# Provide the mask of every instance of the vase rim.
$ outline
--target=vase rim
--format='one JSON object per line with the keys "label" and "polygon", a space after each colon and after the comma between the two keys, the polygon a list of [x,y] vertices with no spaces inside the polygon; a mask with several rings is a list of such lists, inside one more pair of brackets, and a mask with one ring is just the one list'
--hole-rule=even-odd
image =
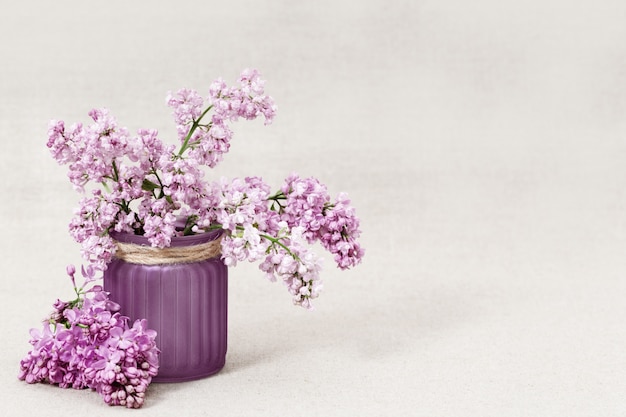
{"label": "vase rim", "polygon": [[[216,240],[222,235],[223,231],[222,229],[218,229],[207,232],[184,236],[172,236],[170,247],[177,247],[190,246],[205,243]],[[142,235],[137,235],[132,233],[111,231],[108,233],[113,240],[123,243],[128,243],[147,246],[152,246],[148,238]]]}

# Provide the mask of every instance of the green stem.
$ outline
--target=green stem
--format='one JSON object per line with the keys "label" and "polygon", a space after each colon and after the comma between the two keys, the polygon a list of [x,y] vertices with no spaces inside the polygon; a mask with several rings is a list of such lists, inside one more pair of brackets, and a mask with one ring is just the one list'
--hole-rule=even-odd
{"label": "green stem", "polygon": [[266,201],[272,201],[271,207],[269,208],[273,211],[275,211],[275,204],[277,204],[279,209],[278,211],[281,212],[286,206],[282,204],[279,200],[286,200],[287,198],[283,191],[278,191],[273,195],[267,198]]}
{"label": "green stem", "polygon": [[194,121],[178,153],[179,158],[188,148],[189,146],[189,141],[196,129],[198,128],[200,120],[212,109],[213,105],[209,105],[203,112],[198,119]]}
{"label": "green stem", "polygon": [[[154,170],[154,167],[152,171],[154,175],[155,175],[160,186],[160,192],[158,198],[161,198],[165,195],[163,190],[164,188],[163,184],[155,168]],[[153,189],[153,194],[157,199],[156,195]]]}
{"label": "green stem", "polygon": [[278,245],[283,248],[286,252],[298,262],[300,262],[300,261],[299,257],[292,253],[290,249],[284,244],[280,242],[280,239],[277,239],[265,234],[260,234],[261,237],[266,239],[273,243],[274,244]]}
{"label": "green stem", "polygon": [[183,234],[184,236],[191,235],[193,226],[194,226],[197,219],[197,216],[193,215],[187,218],[184,229],[183,230]]}
{"label": "green stem", "polygon": [[283,200],[287,199],[287,198],[283,192],[284,191],[278,191],[273,195],[267,198],[267,200],[275,200],[273,201]]}
{"label": "green stem", "polygon": [[111,190],[108,185],[105,181],[102,181],[101,183],[104,189],[107,193],[111,193]]}
{"label": "green stem", "polygon": [[114,175],[113,180],[116,182],[120,181],[119,180],[119,172],[116,164],[115,159],[113,159],[112,164],[112,166],[114,171]]}
{"label": "green stem", "polygon": [[[296,255],[284,244],[280,242],[280,238],[275,238],[267,234],[261,233],[260,236],[261,237],[268,240],[273,243],[281,247],[291,256],[297,261],[300,262],[300,258]],[[207,230],[217,230],[223,228],[221,224],[212,224]],[[241,226],[236,226],[236,230],[242,231],[245,229]]]}
{"label": "green stem", "polygon": [[[120,178],[119,174],[119,170],[116,163],[114,158],[112,162],[113,173],[113,177],[104,177],[112,180],[113,182],[118,183]],[[127,215],[130,211],[129,203],[123,198],[120,203],[115,203],[118,204]],[[102,184],[105,189],[107,193],[110,193],[111,191],[107,183],[103,181]]]}

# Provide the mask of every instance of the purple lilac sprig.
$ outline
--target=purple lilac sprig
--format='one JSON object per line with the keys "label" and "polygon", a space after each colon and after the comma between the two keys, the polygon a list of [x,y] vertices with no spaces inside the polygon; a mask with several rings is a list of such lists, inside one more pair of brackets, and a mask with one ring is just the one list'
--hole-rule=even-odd
{"label": "purple lilac sprig", "polygon": [[71,265],[66,268],[74,286],[77,298],[69,302],[57,300],[53,305],[54,311],[44,322],[42,330],[30,329],[32,349],[20,363],[19,379],[31,383],[48,383],[64,388],[84,389],[89,388],[98,392],[107,404],[124,406],[130,408],[140,408],[144,403],[147,388],[158,371],[158,351],[155,340],[156,332],[147,328],[146,320],[137,320],[131,326],[128,318],[119,314],[119,306],[110,300],[100,285],[87,286],[95,281],[96,272],[92,267],[82,268],[84,283],[79,289],[75,282],[75,268]]}
{"label": "purple lilac sprig", "polygon": [[282,219],[291,227],[299,226],[304,228],[304,236],[309,243],[320,242],[324,248],[334,255],[334,259],[340,269],[347,269],[360,263],[365,251],[357,240],[360,236],[360,222],[350,202],[346,193],[340,193],[334,202],[332,201],[325,186],[315,178],[303,179],[293,173],[285,182],[280,192],[271,197],[275,202]]}
{"label": "purple lilac sprig", "polygon": [[360,263],[364,252],[357,240],[360,235],[359,220],[346,195],[341,193],[333,203],[324,186],[315,178],[302,179],[293,173],[278,193],[270,195],[269,186],[256,176],[230,181],[222,180],[214,193],[220,197],[215,209],[215,219],[212,227],[225,229],[228,233],[222,240],[222,256],[227,266],[234,266],[240,261],[247,260],[252,262],[261,260],[259,267],[270,281],[281,280],[287,287],[295,304],[311,309],[313,299],[317,298],[322,288],[322,282],[319,275],[322,266],[321,259],[307,246],[318,241],[332,254],[339,268],[347,269]]}

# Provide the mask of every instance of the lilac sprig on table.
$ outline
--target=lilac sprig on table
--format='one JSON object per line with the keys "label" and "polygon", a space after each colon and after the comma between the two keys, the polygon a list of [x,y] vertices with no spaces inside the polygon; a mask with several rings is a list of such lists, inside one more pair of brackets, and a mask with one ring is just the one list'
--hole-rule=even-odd
{"label": "lilac sprig on table", "polygon": [[278,192],[272,193],[270,186],[258,177],[228,180],[210,181],[205,178],[205,168],[214,168],[229,150],[233,135],[232,124],[240,119],[251,120],[262,117],[268,125],[275,117],[276,107],[271,96],[264,94],[265,82],[256,70],[243,70],[235,86],[229,86],[221,78],[212,82],[205,98],[195,90],[184,88],[168,95],[166,101],[172,109],[179,145],[163,143],[155,130],[141,129],[133,136],[113,118],[106,109],[95,109],[89,112],[94,123],[85,126],[79,123],[66,127],[64,121],[51,121],[47,145],[57,162],[69,167],[68,177],[76,190],[84,194],[70,223],[70,234],[81,246],[82,255],[91,267],[101,271],[106,269],[116,250],[116,244],[110,236],[112,231],[145,236],[153,247],[162,248],[170,246],[173,237],[221,229],[225,232],[221,240],[222,257],[226,265],[234,266],[241,261],[259,262],[259,267],[271,279],[284,281],[296,305],[311,308],[322,287],[319,275],[321,268],[320,258],[308,247],[317,242],[332,254],[338,267],[345,270],[360,263],[364,252],[357,240],[360,234],[359,220],[345,193],[332,200],[325,186],[314,178],[300,178],[296,173],[288,177]]}
{"label": "lilac sprig on table", "polygon": [[106,404],[137,408],[144,404],[146,391],[152,379],[158,372],[158,350],[155,342],[156,332],[147,328],[146,320],[137,320],[131,326],[129,318],[119,314],[120,306],[111,301],[100,285],[92,285],[96,278],[94,269],[82,268],[84,284],[77,288],[75,281],[75,268],[69,265],[67,271],[71,278],[77,298],[68,302],[57,300],[53,305],[54,311],[44,322],[42,330],[30,329],[32,349],[20,363],[19,379],[31,383],[48,383],[64,388],[84,389],[89,388],[98,392]]}

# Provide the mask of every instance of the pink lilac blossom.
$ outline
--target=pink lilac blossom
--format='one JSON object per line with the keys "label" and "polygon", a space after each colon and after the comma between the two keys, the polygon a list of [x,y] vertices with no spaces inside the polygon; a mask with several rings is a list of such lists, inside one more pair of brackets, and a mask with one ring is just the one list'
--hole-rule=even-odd
{"label": "pink lilac blossom", "polygon": [[235,266],[238,262],[246,260],[250,262],[262,261],[259,267],[271,281],[281,280],[287,287],[295,304],[311,309],[313,299],[317,298],[322,288],[320,276],[321,261],[315,254],[307,249],[304,234],[306,230],[303,226],[291,227],[285,221],[281,222],[277,211],[271,209],[268,204],[270,189],[259,177],[248,177],[229,182],[223,178],[219,186],[220,201],[217,207],[216,221],[228,232],[222,239],[222,256],[226,265]]}
{"label": "pink lilac blossom", "polygon": [[77,137],[82,130],[82,124],[74,124],[67,132],[63,121],[52,120],[49,125],[48,132],[48,140],[47,145],[54,159],[61,164],[75,163],[78,153],[76,149],[79,145],[76,143],[81,141]]}
{"label": "pink lilac blossom", "polygon": [[322,287],[322,282],[319,275],[322,267],[321,260],[311,251],[306,248],[303,233],[305,228],[297,227],[290,230],[285,223],[281,223],[282,228],[274,243],[270,247],[267,255],[259,267],[270,281],[282,280],[291,295],[295,305],[299,305],[307,309],[313,309],[312,300],[318,297]]}
{"label": "pink lilac blossom", "polygon": [[[119,306],[111,301],[99,285],[83,291],[84,285],[77,292],[78,298],[71,302],[55,301],[54,311],[44,323],[42,331],[32,328],[30,342],[33,348],[20,363],[19,379],[31,383],[48,383],[63,388],[92,389],[99,393],[106,404],[137,408],[144,404],[146,391],[152,379],[158,372],[158,350],[155,342],[156,332],[147,328],[146,320],[136,320],[131,327],[128,318],[119,314]],[[82,268],[86,283],[93,281],[92,271],[87,272]],[[75,285],[74,266],[68,266],[67,272]]]}
{"label": "pink lilac blossom", "polygon": [[201,202],[207,187],[206,181],[203,179],[204,173],[199,167],[187,159],[178,158],[174,160],[160,165],[161,170],[163,173],[160,180],[163,185],[163,192],[165,196],[170,198],[173,204],[177,203],[180,207],[185,206],[197,210],[202,208]]}
{"label": "pink lilac blossom", "polygon": [[131,141],[134,145],[134,159],[139,162],[141,170],[146,173],[154,171],[157,163],[164,155],[171,155],[175,148],[173,145],[167,146],[158,138],[158,133],[156,130],[140,129],[135,140]]}
{"label": "pink lilac blossom", "polygon": [[296,174],[292,174],[285,180],[285,184],[281,187],[281,191],[286,198],[285,204],[281,204],[281,220],[286,221],[290,227],[301,226],[304,228],[304,236],[310,244],[317,240],[319,231],[324,221],[324,211],[325,207],[330,201],[326,187],[314,178],[302,179]]}
{"label": "pink lilac blossom", "polygon": [[268,208],[267,199],[270,193],[270,188],[258,177],[247,177],[243,179],[236,178],[231,181],[222,178],[219,184],[214,184],[214,193],[220,196],[219,202],[215,208],[217,213],[216,217],[216,221],[221,224],[224,229],[234,231],[237,226],[241,226],[245,224],[256,224],[260,231],[265,232],[273,233],[278,230],[277,218],[276,213],[272,211]]}
{"label": "pink lilac blossom", "polygon": [[357,239],[361,233],[359,228],[360,224],[359,218],[356,216],[355,209],[350,205],[350,201],[345,193],[340,193],[334,203],[329,205],[324,213],[324,220],[323,225],[319,230],[319,238],[322,246],[334,255],[334,260],[341,269],[347,269],[360,263],[364,255],[364,251]]}
{"label": "pink lilac blossom", "polygon": [[217,164],[223,160],[223,155],[229,151],[230,147],[230,141],[234,133],[221,117],[214,114],[209,128],[196,130],[189,140],[192,145],[192,148],[189,153],[189,157],[197,163],[201,165],[205,165],[211,168],[215,167]]}
{"label": "pink lilac blossom", "polygon": [[98,184],[115,175],[114,161],[125,155],[128,149],[128,134],[125,128],[119,128],[115,119],[110,116],[107,109],[92,109],[89,113],[94,123],[84,128],[82,124],[75,124],[66,133],[63,122],[55,121],[51,122],[48,134],[48,146],[57,161],[63,164],[69,164],[69,170],[68,177],[77,190],[82,191],[89,180]]}
{"label": "pink lilac blossom", "polygon": [[304,228],[303,235],[310,244],[318,240],[325,249],[334,255],[334,259],[339,268],[347,269],[360,263],[364,252],[357,240],[360,235],[360,222],[346,194],[341,192],[333,203],[324,185],[314,178],[301,179],[297,174],[293,174],[286,179],[281,191],[286,203],[283,203],[278,198],[275,202],[280,205],[281,220],[286,221],[290,227],[300,226]]}
{"label": "pink lilac blossom", "polygon": [[167,105],[174,109],[173,115],[177,128],[178,135],[180,140],[184,141],[189,130],[189,126],[195,121],[198,120],[203,111],[204,99],[199,95],[197,91],[190,89],[182,88],[174,94],[168,93],[166,100]]}
{"label": "pink lilac blossom", "polygon": [[269,186],[257,177],[248,177],[242,180],[237,178],[229,182],[223,178],[220,183],[214,185],[216,194],[221,197],[215,208],[215,221],[229,233],[222,239],[222,257],[226,265],[235,266],[238,261],[247,260],[251,262],[255,262],[263,257],[269,245],[268,239],[262,239],[262,235],[273,235],[278,229],[278,219],[276,213],[268,209],[267,200],[269,193]]}
{"label": "pink lilac blossom", "polygon": [[237,87],[228,87],[221,78],[214,81],[209,88],[209,101],[215,108],[217,114],[228,120],[236,120],[240,117],[250,120],[262,115],[264,116],[266,125],[272,123],[277,108],[273,100],[270,96],[264,94],[264,87],[265,81],[261,79],[259,72],[255,69],[247,69],[243,71],[238,80],[241,86]]}
{"label": "pink lilac blossom", "polygon": [[120,209],[118,205],[107,201],[101,190],[93,190],[91,198],[83,198],[79,204],[79,208],[75,210],[75,216],[71,221],[69,227],[69,231],[74,240],[81,244],[82,257],[101,270],[105,269],[107,264],[111,259],[115,251],[115,247],[114,243],[107,233],[110,226],[116,222]]}

